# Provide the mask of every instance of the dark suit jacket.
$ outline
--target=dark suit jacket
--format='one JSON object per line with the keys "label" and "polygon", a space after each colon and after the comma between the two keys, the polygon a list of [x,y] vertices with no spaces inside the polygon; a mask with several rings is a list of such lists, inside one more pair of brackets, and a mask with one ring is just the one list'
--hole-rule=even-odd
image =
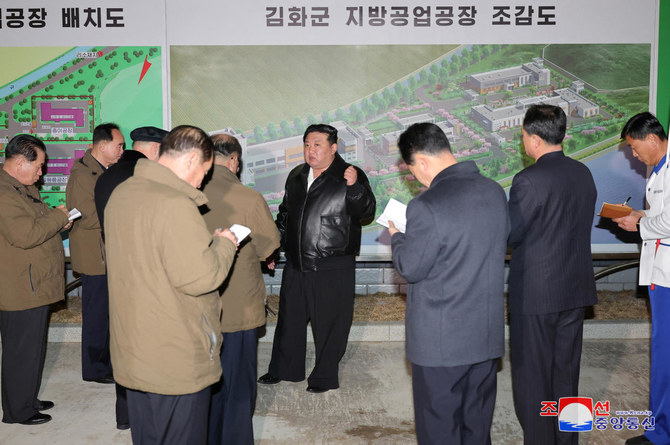
{"label": "dark suit jacket", "polygon": [[440,172],[433,180],[429,188],[408,204],[406,234],[397,233],[392,236],[393,263],[398,273],[408,281],[406,317],[406,354],[411,362],[421,366],[457,366],[477,363],[502,356],[504,352],[504,261],[509,225],[505,193],[497,183],[482,176],[474,162],[468,161],[452,165]]}
{"label": "dark suit jacket", "polygon": [[133,175],[135,166],[138,160],[147,157],[142,153],[135,150],[126,150],[117,163],[109,167],[100,177],[97,182],[94,190],[96,207],[101,227],[104,228],[104,211],[111,194],[117,186]]}
{"label": "dark suit jacket", "polygon": [[568,157],[560,151],[546,154],[538,159],[537,163],[516,174],[510,192],[509,208],[512,227],[508,244],[514,248],[510,265],[509,290],[509,313],[536,314],[552,313],[592,305],[597,302],[590,243],[596,197],[596,189],[591,173],[585,165]]}

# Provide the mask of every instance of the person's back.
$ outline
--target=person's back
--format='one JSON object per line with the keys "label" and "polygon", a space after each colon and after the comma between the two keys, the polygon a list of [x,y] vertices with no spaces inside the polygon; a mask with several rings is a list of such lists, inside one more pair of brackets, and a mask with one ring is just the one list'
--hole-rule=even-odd
{"label": "person's back", "polygon": [[[394,264],[399,273],[409,281],[407,323],[407,354],[410,361],[426,366],[452,366],[483,361],[501,356],[504,352],[504,315],[503,311],[504,259],[509,228],[505,193],[497,183],[480,175],[474,163],[465,162],[453,165],[435,178],[428,189],[409,204],[423,209],[423,221],[410,221],[421,226],[420,232],[431,232],[430,243],[424,246],[414,245],[416,255],[394,256]],[[468,336],[468,340],[456,341],[463,336]],[[470,336],[475,329],[480,335]]]}
{"label": "person's back", "polygon": [[[279,235],[266,202],[260,193],[240,183],[236,176],[224,167],[216,164],[210,181],[202,188],[208,199],[207,210],[203,216],[209,230],[212,231],[218,227],[228,227],[234,224],[240,224],[251,229],[250,237],[239,248],[235,264],[225,284],[222,295],[223,313],[222,318],[224,332],[232,332],[239,329],[247,329],[265,324],[264,301],[266,291],[259,262],[265,261],[279,246]],[[249,307],[244,313],[238,313],[245,304],[256,309],[252,311]]]}
{"label": "person's back", "polygon": [[209,415],[208,443],[215,444],[235,443],[241,445],[254,445],[253,416],[256,398],[258,328],[266,323],[265,305],[266,291],[260,263],[265,261],[268,268],[274,268],[274,252],[279,246],[279,234],[267,204],[261,194],[242,184],[236,175],[239,169],[242,148],[235,137],[225,134],[217,134],[212,137],[215,155],[212,176],[203,188],[209,202],[201,210],[210,231],[235,224],[240,224],[250,229],[250,233],[240,244],[236,258],[229,275],[220,288],[222,309],[221,328],[223,332],[223,343],[220,356],[222,375],[220,381],[212,386]]}
{"label": "person's back", "polygon": [[[593,216],[596,200],[596,189],[591,173],[585,165],[566,156],[562,152],[547,153],[533,165],[522,171],[515,177],[513,185],[515,192],[525,189],[533,203],[520,209],[520,213],[513,214],[509,243],[514,249],[511,261],[509,285],[510,289],[510,311],[532,313],[553,312],[592,304],[595,293],[590,244]],[[517,194],[513,192],[510,196],[510,205],[517,207],[514,201]]]}
{"label": "person's back", "polygon": [[430,123],[418,123],[410,126],[398,139],[398,147],[404,161],[418,181],[428,189],[410,202],[407,208],[406,232],[402,233],[390,222],[393,263],[396,270],[408,283],[406,323],[406,355],[412,366],[412,383],[417,440],[420,444],[435,443],[482,445],[490,442],[490,429],[496,396],[496,372],[499,358],[504,352],[504,321],[503,304],[504,260],[509,224],[505,195],[500,185],[482,176],[474,161],[457,162],[451,151],[450,143],[440,126]]}
{"label": "person's back", "polygon": [[212,164],[212,141],[205,132],[196,127],[180,126],[172,130],[161,144],[159,161],[139,160],[132,177],[118,186],[112,194],[105,210],[105,224],[110,296],[111,353],[115,380],[126,387],[131,432],[134,443],[153,443],[158,436],[162,443],[206,443],[210,387],[221,375],[219,352],[221,343],[219,287],[225,278],[234,259],[237,241],[229,229],[209,232],[197,207],[206,203],[206,197],[198,188]]}
{"label": "person's back", "polygon": [[134,176],[120,184],[110,198],[105,212],[107,245],[109,268],[111,349],[115,380],[130,388],[164,394],[195,392],[217,380],[220,370],[217,359],[220,338],[219,320],[220,302],[216,289],[227,273],[227,268],[220,268],[219,260],[206,249],[213,239],[192,200],[203,195],[173,175],[164,167],[147,160],[139,160]]}
{"label": "person's back", "polygon": [[565,156],[561,150],[567,127],[567,116],[559,106],[537,104],[529,107],[523,120],[522,133],[525,152],[537,162],[515,176],[510,191],[509,207],[511,226],[509,245],[513,248],[510,266],[509,291],[510,354],[515,412],[524,431],[525,445],[563,443],[577,445],[577,432],[559,431],[555,418],[537,416],[541,401],[556,401],[563,397],[578,396],[579,376],[585,308],[597,302],[590,250],[590,235],[595,209],[596,191],[593,179],[587,167]]}

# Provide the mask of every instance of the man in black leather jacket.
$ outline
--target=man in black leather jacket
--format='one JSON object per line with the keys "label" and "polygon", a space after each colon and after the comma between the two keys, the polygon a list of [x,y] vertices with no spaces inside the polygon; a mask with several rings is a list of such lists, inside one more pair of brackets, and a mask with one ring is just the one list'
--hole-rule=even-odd
{"label": "man in black leather jacket", "polygon": [[346,163],[337,152],[337,130],[330,125],[319,124],[308,126],[303,137],[305,162],[292,170],[287,178],[284,197],[276,221],[287,260],[283,273],[280,295],[279,316],[275,334],[269,372],[258,380],[264,384],[274,384],[284,380],[297,382],[305,379],[306,325],[311,320],[316,352],[315,366],[308,379],[307,392],[319,393],[339,387],[338,364],[345,352],[353,315],[353,304],[355,284],[355,258],[360,248],[361,224],[370,222],[374,216],[376,201],[366,176],[362,170]]}

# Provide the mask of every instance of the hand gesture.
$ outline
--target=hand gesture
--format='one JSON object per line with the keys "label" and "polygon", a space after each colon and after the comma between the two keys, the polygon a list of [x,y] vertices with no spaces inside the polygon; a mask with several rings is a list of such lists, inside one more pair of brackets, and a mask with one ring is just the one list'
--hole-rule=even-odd
{"label": "hand gesture", "polygon": [[345,170],[344,175],[344,177],[348,186],[351,186],[355,184],[357,180],[357,172],[355,168],[356,167],[350,166]]}

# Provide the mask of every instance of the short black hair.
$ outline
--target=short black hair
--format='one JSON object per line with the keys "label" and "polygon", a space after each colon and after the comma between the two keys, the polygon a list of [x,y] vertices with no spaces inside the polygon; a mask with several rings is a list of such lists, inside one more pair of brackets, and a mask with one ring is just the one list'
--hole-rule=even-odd
{"label": "short black hair", "polygon": [[187,125],[180,125],[171,130],[162,141],[160,145],[159,157],[164,155],[173,156],[178,156],[191,150],[196,150],[200,153],[202,162],[212,159],[213,154],[213,143],[208,134],[198,127]]}
{"label": "short black hair", "polygon": [[415,123],[410,126],[399,136],[397,144],[404,162],[408,165],[413,165],[414,161],[414,154],[418,152],[433,155],[445,152],[451,153],[451,149],[449,141],[442,129],[438,125],[431,123]]}
{"label": "short black hair", "polygon": [[215,154],[219,154],[225,157],[227,157],[236,152],[241,159],[242,153],[242,148],[238,140],[234,137],[230,135],[226,134],[218,134],[211,137]]}
{"label": "short black hair", "polygon": [[637,140],[643,140],[650,134],[656,135],[661,141],[665,141],[667,139],[667,135],[663,127],[656,117],[649,112],[642,112],[632,117],[624,126],[621,132],[621,138],[624,139],[628,136]]}
{"label": "short black hair", "polygon": [[564,141],[567,124],[567,118],[565,113],[561,107],[545,104],[536,104],[530,106],[526,112],[522,127],[529,135],[536,135],[548,144],[555,145],[559,145]]}
{"label": "short black hair", "polygon": [[8,160],[20,155],[24,157],[27,161],[32,162],[36,160],[38,155],[37,150],[42,150],[46,155],[46,148],[44,143],[40,139],[28,134],[20,134],[13,137],[9,142],[5,149],[5,158]]}
{"label": "short black hair", "polygon": [[327,139],[330,145],[337,143],[338,137],[338,132],[336,128],[330,125],[326,124],[312,124],[306,129],[302,139],[304,143],[308,134],[314,132],[323,133],[327,135]]}
{"label": "short black hair", "polygon": [[101,141],[112,141],[113,139],[112,131],[115,130],[121,131],[117,124],[111,123],[105,123],[99,125],[94,129],[93,136],[93,145],[94,145]]}

